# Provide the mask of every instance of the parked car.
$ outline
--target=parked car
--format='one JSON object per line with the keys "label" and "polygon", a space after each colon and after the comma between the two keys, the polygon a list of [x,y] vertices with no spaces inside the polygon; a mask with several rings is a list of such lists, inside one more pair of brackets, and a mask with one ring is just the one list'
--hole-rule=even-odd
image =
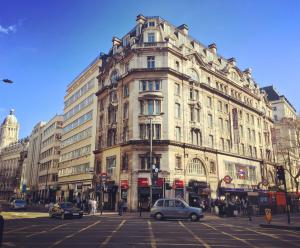
{"label": "parked car", "polygon": [[165,218],[188,219],[192,221],[198,221],[199,219],[204,217],[203,213],[201,208],[191,207],[183,200],[179,199],[171,199],[165,198],[163,199],[158,199],[155,203],[153,207],[151,208],[151,212],[150,216],[158,220],[161,220]]}
{"label": "parked car", "polygon": [[69,202],[64,202],[60,203],[54,204],[52,208],[50,209],[49,210],[49,217],[53,218],[54,217],[59,217],[62,219],[64,219],[70,217],[70,218],[75,217],[82,218],[83,214],[83,211],[80,209],[74,206],[73,203]]}
{"label": "parked car", "polygon": [[25,210],[27,209],[27,205],[25,200],[20,199],[16,199],[12,201],[11,204],[11,209],[14,210]]}

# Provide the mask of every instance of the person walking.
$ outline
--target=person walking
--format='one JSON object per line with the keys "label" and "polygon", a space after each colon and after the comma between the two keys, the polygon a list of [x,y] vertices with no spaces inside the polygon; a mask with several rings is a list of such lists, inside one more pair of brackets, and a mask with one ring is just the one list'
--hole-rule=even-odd
{"label": "person walking", "polygon": [[121,198],[119,202],[118,203],[118,208],[120,217],[121,216],[123,215],[124,207],[124,200],[122,199]]}
{"label": "person walking", "polygon": [[95,215],[96,214],[97,206],[97,201],[94,199],[93,198],[91,205],[92,203],[92,215]]}

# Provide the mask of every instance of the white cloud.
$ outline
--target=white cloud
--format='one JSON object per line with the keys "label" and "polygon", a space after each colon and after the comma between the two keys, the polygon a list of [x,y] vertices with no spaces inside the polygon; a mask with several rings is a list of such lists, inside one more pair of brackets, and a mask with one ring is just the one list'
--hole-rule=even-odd
{"label": "white cloud", "polygon": [[11,25],[5,28],[5,27],[0,24],[0,33],[8,34],[11,33],[15,33],[17,29],[16,26],[17,25]]}

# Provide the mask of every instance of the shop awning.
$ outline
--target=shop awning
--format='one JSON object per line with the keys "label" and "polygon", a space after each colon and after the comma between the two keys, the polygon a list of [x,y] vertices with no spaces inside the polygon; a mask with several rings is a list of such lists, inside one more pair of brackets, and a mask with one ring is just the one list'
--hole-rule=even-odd
{"label": "shop awning", "polygon": [[148,178],[138,178],[138,187],[149,187],[149,182]]}

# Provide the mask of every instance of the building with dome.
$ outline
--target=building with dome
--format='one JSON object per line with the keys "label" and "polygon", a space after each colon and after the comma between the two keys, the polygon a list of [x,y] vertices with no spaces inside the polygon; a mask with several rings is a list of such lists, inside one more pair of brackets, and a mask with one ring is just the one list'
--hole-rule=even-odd
{"label": "building with dome", "polygon": [[8,145],[18,141],[19,131],[19,124],[15,115],[14,116],[14,111],[15,110],[11,109],[9,115],[8,114],[1,125],[0,132],[0,149],[5,147],[8,146]]}

